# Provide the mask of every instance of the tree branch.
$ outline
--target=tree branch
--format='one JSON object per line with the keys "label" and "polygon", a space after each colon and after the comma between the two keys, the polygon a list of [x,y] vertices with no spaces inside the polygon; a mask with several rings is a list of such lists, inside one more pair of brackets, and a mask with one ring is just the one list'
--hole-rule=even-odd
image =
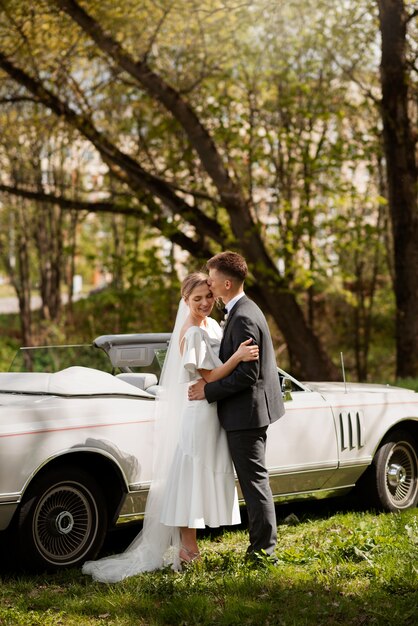
{"label": "tree branch", "polygon": [[35,79],[14,64],[0,51],[0,66],[8,73],[10,77],[23,86],[35,96],[36,100],[48,107],[58,116],[63,117],[95,146],[104,160],[112,169],[115,175],[137,193],[144,190],[159,198],[165,206],[191,224],[198,230],[205,233],[219,243],[223,244],[224,236],[221,227],[216,221],[207,216],[196,207],[190,205],[176,194],[171,187],[165,180],[156,177],[144,170],[137,161],[119,149],[97,130],[89,118],[84,115],[76,113],[73,109]]}
{"label": "tree branch", "polygon": [[159,215],[145,211],[138,207],[126,207],[110,201],[106,202],[91,202],[75,199],[71,199],[40,191],[32,191],[11,185],[0,184],[0,192],[12,195],[40,203],[54,204],[65,210],[70,210],[83,211],[95,213],[103,213],[120,214],[135,217],[144,221],[156,229],[173,242],[189,252],[195,257],[207,257],[213,255],[213,250],[206,245],[201,238],[194,240],[186,235],[176,227],[176,225]]}
{"label": "tree branch", "polygon": [[418,9],[414,9],[411,14],[407,15],[406,18],[405,23],[407,24],[413,20],[418,16]]}
{"label": "tree branch", "polygon": [[119,43],[102,29],[100,25],[74,0],[54,0],[55,4],[66,12],[97,44],[99,48],[114,60],[117,64],[137,81],[152,97],[156,99],[177,119],[189,138],[191,144],[198,154],[207,172],[212,179],[223,201],[233,200],[235,205],[237,199],[241,196],[240,191],[230,178],[210,134],[200,121],[191,106],[181,98],[180,93],[166,83],[162,78],[150,69],[145,60],[136,62],[129,53],[125,51]]}
{"label": "tree branch", "polygon": [[11,97],[6,97],[0,98],[0,105],[3,104],[16,104],[22,102],[32,102],[30,103],[36,102],[36,99],[28,96],[9,96]]}
{"label": "tree branch", "polygon": [[350,79],[354,83],[359,87],[361,91],[366,97],[371,99],[377,106],[380,106],[380,99],[373,94],[372,90],[367,87],[356,77],[355,72],[356,67],[353,65],[349,67],[344,66],[338,59],[336,54],[332,53],[334,52],[328,48],[328,52],[330,56],[335,63]]}
{"label": "tree branch", "polygon": [[151,36],[148,44],[147,49],[144,55],[144,60],[147,60],[149,55],[161,29],[164,23],[172,8],[173,3],[163,10],[162,15],[158,21],[155,29]]}

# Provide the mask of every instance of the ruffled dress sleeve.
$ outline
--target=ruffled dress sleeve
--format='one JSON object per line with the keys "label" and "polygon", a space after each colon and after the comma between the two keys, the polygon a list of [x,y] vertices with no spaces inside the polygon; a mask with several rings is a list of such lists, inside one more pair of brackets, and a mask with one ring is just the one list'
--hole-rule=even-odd
{"label": "ruffled dress sleeve", "polygon": [[203,369],[212,370],[217,366],[216,357],[210,345],[209,337],[205,335],[205,332],[196,327],[190,327],[186,333],[183,340],[184,345],[181,365],[180,382],[191,382],[201,378],[198,370]]}

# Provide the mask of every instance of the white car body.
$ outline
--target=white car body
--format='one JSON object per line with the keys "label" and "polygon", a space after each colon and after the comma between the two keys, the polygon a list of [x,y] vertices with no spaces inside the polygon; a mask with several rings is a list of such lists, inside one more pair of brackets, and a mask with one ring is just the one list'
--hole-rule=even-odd
{"label": "white car body", "polygon": [[65,456],[91,452],[110,459],[119,470],[128,494],[136,490],[137,485],[147,487],[151,479],[153,427],[155,396],[107,373],[82,367],[71,367],[56,373],[36,373],[0,374],[0,531],[7,527],[30,482],[42,468],[53,460]]}
{"label": "white car body", "polygon": [[[156,392],[155,355],[166,347],[169,335],[112,335],[98,338],[93,344],[108,354],[114,370],[109,373],[90,368],[75,366],[55,372],[0,373],[0,529],[16,533],[22,548],[22,558],[32,564],[53,569],[79,563],[97,554],[110,526],[142,515],[152,475],[153,424]],[[418,499],[418,394],[406,389],[381,385],[329,383],[300,383],[280,369],[280,378],[286,381],[286,414],[268,430],[267,461],[273,494],[278,499],[317,497],[346,493],[362,480],[371,504],[394,510],[416,506]],[[132,370],[151,366],[155,370],[147,373]]]}

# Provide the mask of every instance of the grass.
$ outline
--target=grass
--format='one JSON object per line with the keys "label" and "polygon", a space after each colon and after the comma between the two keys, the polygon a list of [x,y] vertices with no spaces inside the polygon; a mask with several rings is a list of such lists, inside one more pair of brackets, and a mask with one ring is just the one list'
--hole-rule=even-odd
{"label": "grass", "polygon": [[324,504],[310,506],[305,503],[302,507],[295,505],[299,521],[279,519],[277,554],[280,566],[256,569],[243,561],[248,538],[245,529],[205,537],[201,541],[203,560],[201,564],[193,564],[180,573],[165,570],[137,576],[118,584],[108,585],[93,582],[76,570],[68,570],[56,574],[29,576],[3,571],[0,593],[0,625],[36,626],[87,626],[110,625],[114,626],[207,625],[234,626],[238,624],[295,626],[320,625],[412,625],[418,613],[418,509],[396,514],[377,514],[372,512],[327,510]]}

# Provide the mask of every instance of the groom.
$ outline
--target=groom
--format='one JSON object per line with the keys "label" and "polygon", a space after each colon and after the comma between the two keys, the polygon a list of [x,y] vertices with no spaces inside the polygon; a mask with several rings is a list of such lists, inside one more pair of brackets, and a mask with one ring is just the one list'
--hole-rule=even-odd
{"label": "groom", "polygon": [[265,451],[268,425],[284,415],[284,408],[272,342],[266,319],[258,306],[244,294],[244,282],[248,272],[245,259],[237,253],[226,251],[212,257],[207,264],[209,275],[208,284],[215,298],[221,298],[226,306],[227,316],[219,357],[224,362],[230,357],[244,340],[251,338],[259,347],[259,361],[243,362],[228,376],[216,382],[207,383],[202,379],[189,388],[189,400],[207,399],[209,403],[217,401],[219,419],[226,432],[232,458],[248,512],[250,545],[246,553],[253,556],[273,553],[277,538],[277,529],[275,511],[265,460]]}

